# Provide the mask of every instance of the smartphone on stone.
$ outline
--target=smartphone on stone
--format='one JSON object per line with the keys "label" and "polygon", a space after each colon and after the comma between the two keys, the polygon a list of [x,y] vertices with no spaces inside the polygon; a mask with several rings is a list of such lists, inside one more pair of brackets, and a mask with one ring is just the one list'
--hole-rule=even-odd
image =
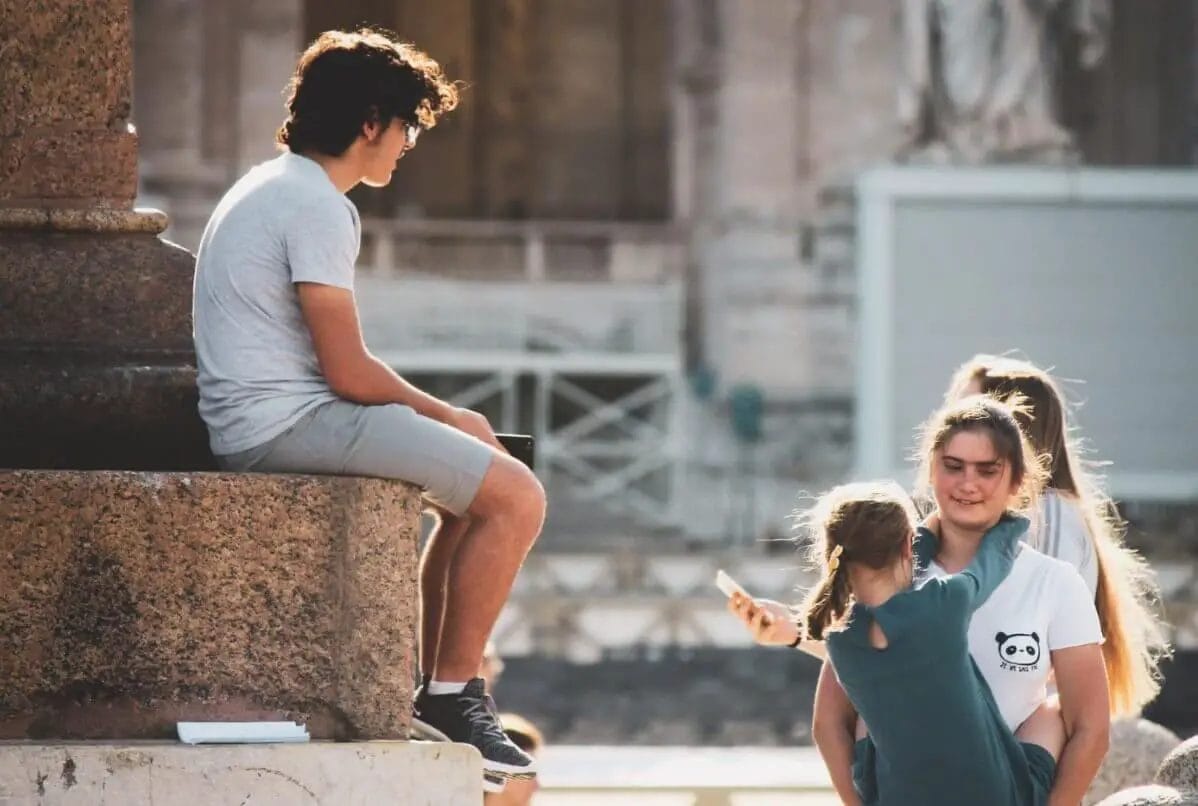
{"label": "smartphone on stone", "polygon": [[532,435],[509,434],[496,434],[496,438],[513,457],[524,464],[530,469],[534,469],[535,447],[535,439]]}

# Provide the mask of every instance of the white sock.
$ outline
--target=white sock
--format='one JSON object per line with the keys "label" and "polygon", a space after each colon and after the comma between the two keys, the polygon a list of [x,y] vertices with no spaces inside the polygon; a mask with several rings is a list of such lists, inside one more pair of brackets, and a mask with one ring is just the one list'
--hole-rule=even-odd
{"label": "white sock", "polygon": [[435,696],[461,693],[466,686],[466,682],[446,682],[435,680],[430,681],[428,688],[428,695]]}

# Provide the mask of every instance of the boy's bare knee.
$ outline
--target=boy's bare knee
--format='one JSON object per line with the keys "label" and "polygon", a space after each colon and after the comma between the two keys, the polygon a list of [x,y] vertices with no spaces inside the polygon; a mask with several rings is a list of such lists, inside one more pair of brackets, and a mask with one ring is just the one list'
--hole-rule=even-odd
{"label": "boy's bare knee", "polygon": [[544,517],[546,506],[546,494],[538,479],[527,467],[508,456],[504,455],[496,458],[483,480],[478,493],[469,510],[471,514],[487,517],[503,516],[516,517],[523,521],[535,521],[538,529]]}
{"label": "boy's bare knee", "polygon": [[529,510],[530,517],[536,521],[538,528],[544,519],[547,508],[547,495],[542,484],[532,472],[527,471],[527,489],[524,493],[524,504]]}

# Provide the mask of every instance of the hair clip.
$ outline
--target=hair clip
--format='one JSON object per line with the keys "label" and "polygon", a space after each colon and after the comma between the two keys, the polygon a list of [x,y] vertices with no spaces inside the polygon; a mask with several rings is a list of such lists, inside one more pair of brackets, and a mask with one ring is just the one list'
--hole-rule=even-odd
{"label": "hair clip", "polygon": [[829,573],[834,573],[838,570],[840,563],[840,556],[842,555],[844,548],[843,544],[836,546],[829,555],[828,564]]}

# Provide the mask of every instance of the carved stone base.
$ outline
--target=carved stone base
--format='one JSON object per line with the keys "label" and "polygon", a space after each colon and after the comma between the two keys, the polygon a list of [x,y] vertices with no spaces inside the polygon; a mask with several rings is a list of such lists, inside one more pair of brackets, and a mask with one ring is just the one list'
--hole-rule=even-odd
{"label": "carved stone base", "polygon": [[399,482],[341,477],[251,474],[0,471],[0,739],[154,739],[172,737],[176,720],[284,719],[304,722],[315,739],[406,739],[411,705],[417,599],[415,551],[420,517],[419,490]]}
{"label": "carved stone base", "polygon": [[0,419],[0,467],[156,470],[201,470],[214,468],[203,423],[198,415],[190,311],[194,258],[187,252],[154,236],[166,222],[161,213],[128,211],[0,210]]}

